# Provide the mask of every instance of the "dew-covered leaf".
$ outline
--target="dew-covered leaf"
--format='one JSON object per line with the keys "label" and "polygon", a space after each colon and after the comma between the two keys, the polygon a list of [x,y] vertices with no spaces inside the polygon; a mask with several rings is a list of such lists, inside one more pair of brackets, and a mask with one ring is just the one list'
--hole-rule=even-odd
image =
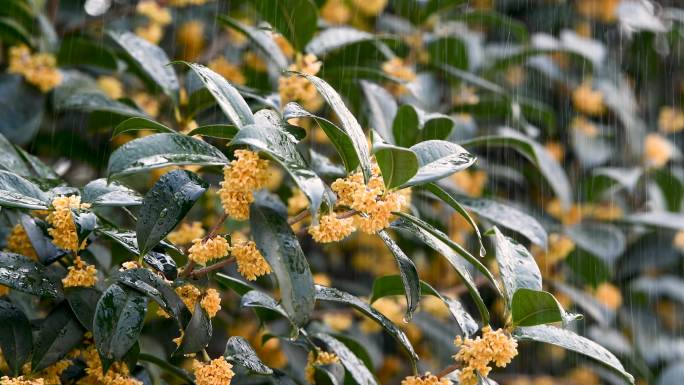
{"label": "dew-covered leaf", "polygon": [[75,287],[64,288],[65,297],[75,316],[84,328],[92,331],[94,317],[98,301],[102,294],[99,290],[93,287]]}
{"label": "dew-covered leaf", "polygon": [[429,140],[418,143],[410,148],[418,157],[419,168],[416,175],[402,186],[406,187],[420,185],[438,180],[469,167],[476,161],[476,158],[462,147],[453,143],[441,140]]}
{"label": "dew-covered leaf", "polygon": [[25,256],[9,252],[0,252],[0,284],[4,285],[16,290],[46,298],[60,298],[62,294],[56,284],[52,281],[46,268],[37,262],[32,260]]}
{"label": "dew-covered leaf", "polygon": [[523,288],[518,288],[512,296],[511,305],[512,322],[518,326],[532,326],[563,321],[564,311],[553,295],[547,292],[534,290]]}
{"label": "dew-covered leaf", "polygon": [[134,190],[116,181],[107,182],[106,178],[100,178],[90,182],[83,187],[82,202],[91,204],[94,206],[133,206],[142,204],[142,196]]}
{"label": "dew-covered leaf", "polygon": [[255,373],[263,375],[269,375],[273,373],[273,371],[261,361],[252,347],[243,337],[233,336],[228,339],[223,356],[228,361],[234,364],[240,365]]}
{"label": "dew-covered leaf", "polygon": [[18,175],[8,171],[4,171],[0,170],[0,206],[17,208],[36,209],[47,209],[48,203],[47,195],[34,184],[28,180]]}
{"label": "dew-covered leaf", "polygon": [[83,336],[85,330],[73,314],[68,304],[63,302],[51,311],[41,324],[41,326],[37,333],[33,355],[31,369],[37,372],[44,369],[65,357],[71,350],[82,342]]}
{"label": "dew-covered leaf", "polygon": [[402,185],[416,175],[418,171],[418,159],[415,153],[410,149],[393,145],[384,141],[377,132],[373,132],[372,136],[373,140],[373,151],[380,169],[384,183],[387,189],[392,189]]}
{"label": "dew-covered leaf", "polygon": [[340,360],[342,364],[346,369],[349,374],[358,385],[374,385],[378,383],[373,375],[361,360],[343,343],[332,336],[324,333],[317,333],[314,337],[324,342],[328,349],[334,353]]}
{"label": "dew-covered leaf", "polygon": [[205,348],[210,342],[212,334],[212,324],[210,318],[202,308],[199,301],[195,304],[195,308],[192,317],[184,331],[182,340],[180,345],[173,355],[179,355],[195,353]]}
{"label": "dew-covered leaf", "polygon": [[272,27],[283,35],[293,46],[298,51],[303,51],[307,43],[311,40],[317,29],[318,13],[318,9],[313,0],[255,0],[253,3],[257,11],[265,21],[267,21]]}
{"label": "dew-covered leaf", "polygon": [[28,361],[32,351],[32,334],[31,325],[27,317],[20,309],[10,302],[4,299],[0,299],[0,347],[6,360],[12,374],[18,375],[24,363]]}
{"label": "dew-covered leaf", "polygon": [[513,296],[516,291],[522,288],[540,291],[542,290],[542,282],[541,273],[531,253],[522,245],[510,238],[505,236],[494,226],[494,233],[496,249],[496,258],[503,284],[504,292],[506,296],[507,303],[510,304]]}
{"label": "dew-covered leaf", "polygon": [[142,117],[131,117],[118,124],[113,130],[112,137],[120,135],[124,133],[129,133],[135,131],[146,130],[158,132],[163,133],[175,133],[175,131],[166,126],[151,119],[146,118]]}
{"label": "dew-covered leaf", "polygon": [[404,252],[394,240],[383,230],[377,233],[394,257],[397,265],[404,288],[404,292],[407,303],[407,308],[405,318],[409,320],[412,318],[413,314],[417,307],[420,300],[420,282],[415,264]]}

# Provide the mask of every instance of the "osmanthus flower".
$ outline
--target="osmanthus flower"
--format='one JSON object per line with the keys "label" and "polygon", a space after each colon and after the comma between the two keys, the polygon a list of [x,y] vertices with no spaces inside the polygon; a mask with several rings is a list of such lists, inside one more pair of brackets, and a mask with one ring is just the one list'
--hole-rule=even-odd
{"label": "osmanthus flower", "polygon": [[324,20],[333,25],[338,25],[347,23],[350,20],[352,13],[349,7],[344,0],[326,0],[319,10],[320,15]]}
{"label": "osmanthus flower", "polygon": [[179,296],[190,312],[194,312],[196,303],[199,300],[202,293],[198,288],[191,284],[185,284],[178,287],[174,290]]}
{"label": "osmanthus flower", "polygon": [[124,97],[124,89],[123,85],[120,80],[113,76],[104,75],[97,78],[97,83],[98,87],[108,96],[112,99],[118,99]]}
{"label": "osmanthus flower", "polygon": [[204,48],[205,44],[204,34],[205,26],[203,22],[199,20],[190,20],[183,23],[178,29],[176,35],[176,41],[181,52],[181,57],[185,60],[196,60],[199,56]]}
{"label": "osmanthus flower", "polygon": [[0,385],[47,385],[43,378],[30,378],[22,376],[14,377],[2,376],[4,377],[0,377]]}
{"label": "osmanthus flower", "polygon": [[462,365],[459,375],[459,385],[476,385],[478,382],[478,374],[486,378],[492,369],[492,363],[498,367],[505,367],[517,354],[517,342],[501,329],[495,331],[489,326],[482,327],[482,335],[474,339],[469,338],[463,339],[458,335],[454,344],[460,348],[460,349],[454,357],[456,361],[460,362]]}
{"label": "osmanthus flower", "polygon": [[673,144],[662,136],[655,133],[650,133],[645,137],[643,158],[647,166],[655,168],[660,168],[666,165],[675,154],[675,149]]}
{"label": "osmanthus flower", "polygon": [[[381,67],[382,71],[391,76],[405,82],[411,82],[416,79],[416,75],[412,67],[405,63],[403,59],[399,57],[395,57],[383,63]],[[396,96],[402,96],[408,92],[407,88],[404,84],[390,83],[386,85],[386,86],[391,93]],[[360,1],[364,3],[369,3],[366,1]]]}
{"label": "osmanthus flower", "polygon": [[36,375],[44,380],[46,385],[61,385],[61,376],[64,371],[72,364],[71,360],[67,359],[62,359],[39,372]]}
{"label": "osmanthus flower", "polygon": [[271,267],[257,248],[255,243],[253,241],[239,240],[232,245],[232,255],[235,257],[238,271],[242,276],[251,281],[255,280],[260,276],[271,273]]}
{"label": "osmanthus flower", "polygon": [[200,302],[201,307],[206,311],[209,318],[213,318],[221,309],[221,300],[220,293],[216,290],[210,287],[204,294]]}
{"label": "osmanthus flower", "polygon": [[663,106],[660,110],[658,118],[658,127],[659,131],[666,134],[675,133],[681,131],[684,127],[684,111],[678,108],[667,106]]}
{"label": "osmanthus flower", "polygon": [[388,3],[388,0],[352,0],[352,4],[354,9],[363,15],[369,17],[373,17],[378,15],[384,10]]}
{"label": "osmanthus flower", "polygon": [[201,265],[205,265],[209,262],[226,256],[230,253],[231,248],[227,240],[223,237],[219,235],[209,239],[197,238],[193,240],[193,245],[188,250],[189,255],[188,258],[197,264]]}
{"label": "osmanthus flower", "polygon": [[353,322],[353,318],[351,314],[345,313],[336,312],[334,313],[327,313],[323,315],[323,321],[327,326],[336,331],[343,331],[347,330],[352,326]]}
{"label": "osmanthus flower", "polygon": [[315,384],[315,366],[323,365],[327,365],[339,362],[339,357],[333,353],[326,352],[321,350],[322,349],[317,349],[315,353],[311,350],[308,354],[307,360],[307,364],[305,368],[305,377],[306,381],[310,384]]}
{"label": "osmanthus flower", "polygon": [[617,287],[607,282],[604,282],[597,286],[594,292],[594,296],[597,300],[599,302],[608,308],[612,310],[617,310],[622,305],[623,299],[621,292]]}
{"label": "osmanthus flower", "polygon": [[47,230],[52,238],[52,242],[57,246],[64,249],[75,252],[85,248],[86,240],[83,240],[79,246],[78,237],[76,230],[76,226],[73,219],[72,210],[80,210],[90,208],[89,204],[81,203],[81,196],[73,195],[70,196],[59,196],[53,199],[52,204],[52,209],[49,213],[46,218],[47,223],[52,227]]}
{"label": "osmanthus flower", "polygon": [[236,159],[232,161],[229,165],[224,167],[224,179],[220,184],[219,194],[224,211],[230,216],[237,220],[246,220],[249,216],[249,206],[254,200],[253,192],[258,189],[264,187],[267,183],[269,175],[268,171],[269,161],[259,158],[257,153],[247,150],[235,150]]}
{"label": "osmanthus flower", "polygon": [[23,255],[35,260],[37,259],[37,255],[24,228],[21,224],[16,224],[12,229],[10,233],[7,237],[6,244],[8,250],[15,253]]}
{"label": "osmanthus flower", "polygon": [[239,66],[229,62],[224,56],[220,56],[210,61],[207,65],[210,69],[222,76],[231,83],[242,85],[246,84],[246,77],[242,72]]}
{"label": "osmanthus flower", "polygon": [[329,214],[323,215],[319,218],[319,224],[308,227],[308,232],[316,242],[323,243],[335,242],[344,239],[355,231],[354,218],[339,218],[335,212]]}
{"label": "osmanthus flower", "polygon": [[409,376],[402,380],[401,385],[450,385],[453,383],[449,379],[445,378],[440,378],[436,376],[431,374],[430,372],[426,372],[426,374],[422,376]]}
{"label": "osmanthus flower", "polygon": [[157,1],[153,0],[143,0],[138,3],[136,7],[136,13],[140,15],[144,16],[152,23],[158,24],[162,26],[166,26],[172,22],[172,16],[170,10],[167,8],[160,6]]}
{"label": "osmanthus flower", "polygon": [[[290,102],[299,102],[306,109],[310,111],[316,111],[322,106],[323,101],[314,85],[305,78],[297,75],[289,75],[280,77],[278,85],[278,89],[281,101],[281,105],[283,106]],[[287,67],[291,71],[295,71],[304,73],[310,75],[316,75],[320,70],[322,64],[315,55],[311,54],[303,55],[299,54],[296,59],[295,63]]]}
{"label": "osmanthus flower", "polygon": [[621,1],[622,0],[576,0],[575,5],[578,13],[587,18],[592,19],[597,19],[607,23],[613,22],[617,20],[617,8]]}
{"label": "osmanthus flower", "polygon": [[85,376],[80,379],[75,383],[78,385],[142,385],[142,382],[131,376],[127,365],[122,362],[114,362],[106,372],[104,371],[100,357],[95,345],[89,345],[86,349],[82,350],[80,355],[86,366],[85,371]]}
{"label": "osmanthus flower", "polygon": [[566,258],[575,248],[575,242],[569,237],[567,235],[555,233],[550,233],[548,239],[548,247],[545,249],[537,245],[533,245],[530,251],[534,257],[543,273],[550,271],[555,265]]}
{"label": "osmanthus flower", "polygon": [[203,363],[196,360],[193,361],[193,371],[195,378],[196,385],[229,385],[234,375],[231,364],[221,357],[221,358],[214,359],[207,363]]}
{"label": "osmanthus flower", "polygon": [[44,93],[48,92],[61,83],[63,77],[61,72],[56,68],[56,59],[52,54],[46,53],[37,53],[31,54],[30,49],[25,45],[20,45],[9,48],[9,63],[8,72],[18,74],[23,76],[25,80],[38,88]]}
{"label": "osmanthus flower", "polygon": [[572,92],[572,100],[574,107],[580,112],[592,116],[602,115],[606,109],[604,102],[604,94],[599,90],[595,90],[592,88],[592,84],[590,80],[586,80]]}
{"label": "osmanthus flower", "polygon": [[97,275],[97,270],[94,265],[90,265],[86,263],[78,256],[74,260],[72,266],[69,266],[66,277],[62,279],[62,283],[65,288],[70,287],[93,287],[98,280]]}
{"label": "osmanthus flower", "polygon": [[205,236],[205,231],[202,226],[202,223],[198,221],[194,221],[192,224],[184,223],[177,229],[171,232],[167,235],[167,239],[171,242],[176,245],[184,245],[192,243],[195,240],[201,238]]}

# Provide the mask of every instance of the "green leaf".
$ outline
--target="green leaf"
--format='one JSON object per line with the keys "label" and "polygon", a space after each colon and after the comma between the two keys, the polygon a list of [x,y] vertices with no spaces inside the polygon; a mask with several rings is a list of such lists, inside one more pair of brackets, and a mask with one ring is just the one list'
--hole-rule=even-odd
{"label": "green leaf", "polygon": [[0,347],[11,371],[12,375],[18,375],[24,363],[28,361],[32,350],[32,337],[31,326],[27,317],[20,309],[7,300],[3,299],[0,302]]}
{"label": "green leaf", "polygon": [[199,302],[197,302],[192,316],[184,331],[183,337],[180,345],[173,355],[181,355],[195,353],[205,348],[211,339],[212,331],[212,324],[210,319],[206,313],[202,308]]}
{"label": "green leaf", "polygon": [[351,172],[357,168],[359,164],[359,159],[351,138],[346,131],[342,130],[338,126],[326,119],[312,114],[305,110],[297,103],[291,102],[284,107],[283,114],[283,118],[287,120],[300,117],[313,119],[326,134],[337,151],[344,165],[347,172]]}
{"label": "green leaf", "polygon": [[429,140],[418,143],[410,148],[418,157],[419,168],[417,174],[402,186],[405,187],[419,185],[439,180],[456,172],[461,171],[471,166],[477,160],[474,156],[457,144],[441,140]]}
{"label": "green leaf", "polygon": [[325,333],[317,333],[314,337],[324,342],[328,349],[337,355],[343,365],[346,369],[348,374],[353,378],[355,382],[361,385],[372,385],[377,384],[377,382],[373,375],[360,359],[344,344],[335,338]]}
{"label": "green leaf", "polygon": [[505,236],[499,231],[497,227],[493,227],[496,249],[496,258],[500,273],[507,302],[510,304],[514,293],[519,289],[524,288],[538,291],[542,291],[542,282],[541,273],[534,258],[524,246]]}
{"label": "green leaf", "polygon": [[380,136],[391,143],[395,143],[393,132],[393,121],[397,113],[398,108],[395,99],[386,89],[377,84],[362,80],[361,85],[370,115],[369,119],[371,127],[380,134]]}
{"label": "green leaf", "polygon": [[31,367],[31,371],[38,372],[62,359],[74,348],[79,345],[82,341],[85,330],[74,316],[68,304],[62,303],[53,310],[42,322],[36,338]]}
{"label": "green leaf", "polygon": [[392,125],[392,130],[395,143],[399,146],[404,147],[409,147],[417,143],[420,132],[421,126],[421,123],[418,110],[413,105],[405,104],[399,107],[394,118]]}
{"label": "green leaf", "polygon": [[0,133],[0,170],[3,170],[23,176],[30,176],[31,172],[18,152],[2,133]]}
{"label": "green leaf", "polygon": [[63,79],[59,86],[54,89],[52,98],[54,107],[57,111],[74,110],[86,112],[90,113],[97,112],[112,114],[124,117],[146,117],[145,113],[127,104],[113,100],[103,93],[93,79],[80,72],[74,71],[63,71]]}
{"label": "green leaf", "polygon": [[310,203],[310,209],[313,217],[316,217],[325,193],[325,184],[309,167],[297,149],[296,144],[292,136],[286,132],[272,125],[249,125],[241,129],[232,141],[231,145],[241,144],[250,146],[257,150],[266,154],[272,159],[281,165],[294,180],[307,197]]}
{"label": "green leaf", "polygon": [[351,139],[364,176],[364,180],[368,180],[371,176],[370,155],[365,136],[361,127],[356,119],[343,102],[339,94],[327,83],[323,80],[315,76],[303,73],[293,72],[296,74],[305,78],[311,82],[335,113],[341,123],[343,129]]}
{"label": "green leaf", "polygon": [[243,24],[236,20],[224,15],[218,15],[218,21],[219,23],[236,30],[246,36],[257,50],[260,54],[261,57],[274,64],[277,69],[281,71],[286,69],[288,66],[288,60],[282,51],[268,32],[262,29]]}
{"label": "green leaf", "polygon": [[466,148],[483,146],[487,148],[497,146],[509,147],[514,149],[519,152],[536,166],[554,191],[564,208],[569,208],[572,200],[572,190],[566,174],[562,167],[558,163],[545,149],[542,145],[517,133],[510,130],[505,130],[503,135],[478,137],[461,143]]}
{"label": "green leaf", "polygon": [[384,141],[377,132],[372,132],[373,146],[373,153],[374,153],[383,178],[384,183],[387,189],[392,189],[402,185],[416,175],[418,171],[418,159],[415,153],[409,149],[392,145]]}
{"label": "green leaf", "polygon": [[463,21],[469,24],[477,26],[481,28],[484,26],[495,29],[507,36],[513,36],[520,42],[527,42],[529,38],[527,28],[524,23],[502,14],[495,11],[481,10],[476,10],[456,15],[454,19]]}
{"label": "green leaf", "polygon": [[117,284],[112,284],[103,294],[97,304],[93,325],[93,333],[96,346],[102,359],[105,370],[116,360],[121,360],[137,341],[143,326],[148,302],[147,297],[137,291],[125,288]]}
{"label": "green leaf", "polygon": [[134,190],[116,181],[107,182],[106,178],[99,178],[88,183],[83,189],[82,200],[85,203],[89,203],[93,206],[103,206],[107,207],[116,206],[133,206],[142,204],[142,197]]}
{"label": "green leaf", "polygon": [[266,21],[276,30],[282,34],[293,46],[298,51],[303,51],[306,45],[313,36],[317,29],[318,13],[318,9],[315,3],[311,0],[254,0],[253,4],[260,15]]}
{"label": "green leaf", "polygon": [[125,120],[117,125],[113,130],[112,137],[118,136],[118,135],[134,131],[147,130],[159,132],[164,133],[175,133],[175,131],[164,125],[153,120],[147,118],[139,117],[133,117]]}
{"label": "green leaf", "polygon": [[17,208],[34,209],[47,209],[49,204],[47,196],[44,192],[39,189],[36,185],[20,176],[10,172],[0,170],[0,206]]}
{"label": "green leaf", "polygon": [[240,297],[250,291],[255,290],[251,285],[241,280],[227,275],[219,272],[214,277],[217,283],[223,287],[233,289]]}
{"label": "green leaf", "polygon": [[29,175],[48,180],[59,180],[59,177],[51,167],[47,165],[37,157],[26,152],[20,147],[15,145],[15,150],[26,164],[27,168],[31,170]]}
{"label": "green leaf", "polygon": [[171,280],[176,280],[178,273],[178,271],[176,263],[172,257],[164,253],[154,251],[150,251],[150,252],[143,256],[143,261],[159,272],[163,274],[166,279]]}
{"label": "green leaf", "polygon": [[171,364],[165,359],[161,359],[149,354],[141,352],[138,357],[139,361],[151,363],[157,366],[166,372],[170,373],[189,384],[193,385],[195,384],[193,376],[184,369]]}
{"label": "green leaf", "polygon": [[432,64],[447,64],[466,71],[470,66],[468,54],[469,54],[467,43],[462,39],[452,36],[441,36],[426,41],[425,46],[429,59]]}
{"label": "green leaf", "polygon": [[594,342],[584,337],[578,335],[568,330],[546,325],[540,325],[531,327],[517,328],[514,332],[514,336],[518,339],[523,341],[527,340],[546,343],[558,346],[563,348],[589,357],[595,360],[618,373],[630,383],[634,384],[634,379],[624,368],[617,358],[606,349]]}
{"label": "green leaf", "polygon": [[108,34],[120,48],[122,48],[144,76],[146,80],[150,81],[152,87],[158,87],[176,103],[179,99],[179,84],[178,79],[172,67],[169,65],[170,61],[167,55],[161,48],[130,32],[126,31],[109,31]]}
{"label": "green leaf", "polygon": [[9,252],[0,252],[0,284],[4,285],[16,290],[45,298],[60,298],[62,294],[56,284],[52,281],[46,268],[42,265],[32,260],[25,256]]}
{"label": "green leaf", "polygon": [[18,43],[23,43],[28,45],[33,46],[30,34],[24,27],[15,20],[11,18],[4,17],[0,17],[0,41],[4,41],[11,45],[15,45]]}
{"label": "green leaf", "polygon": [[418,357],[406,335],[395,325],[381,313],[376,310],[367,303],[359,298],[348,293],[335,288],[327,287],[319,285],[315,285],[316,295],[316,299],[320,301],[332,302],[349,305],[360,311],[378,324],[399,343],[406,352],[411,361],[413,367],[415,368]]}
{"label": "green leaf", "polygon": [[512,319],[515,326],[532,326],[557,322],[562,322],[564,311],[556,299],[551,293],[523,288],[519,288],[514,293],[511,301]]}
{"label": "green leaf", "polygon": [[263,375],[269,375],[273,373],[273,371],[261,361],[252,347],[243,337],[233,336],[228,339],[223,356],[229,362],[242,366],[255,373]]}
{"label": "green leaf", "polygon": [[147,193],[144,198],[136,227],[136,234],[139,247],[139,255],[144,255],[159,243],[185,216],[195,203],[207,189],[208,184],[196,174],[186,170],[173,170],[163,175]]}
{"label": "green leaf", "polygon": [[36,88],[25,82],[21,76],[14,74],[0,74],[0,116],[4,117],[0,121],[0,134],[5,135],[12,143],[23,145],[32,140],[39,129],[42,122],[45,108],[45,95]]}
{"label": "green leaf", "polygon": [[[99,234],[103,235],[119,244],[132,254],[139,255],[140,253],[135,232],[131,231],[122,231],[104,228],[99,228],[95,230]],[[161,241],[160,244],[163,248],[172,250],[178,254],[184,253],[174,245],[166,241]]]}
{"label": "green leaf", "polygon": [[349,45],[367,41],[376,41],[376,36],[368,32],[345,26],[331,27],[324,30],[317,34],[306,46],[305,52],[310,53],[319,58],[323,58],[329,53],[337,50]]}
{"label": "green leaf", "polygon": [[133,140],[116,149],[110,156],[107,170],[109,178],[114,178],[126,175],[174,165],[188,165],[192,164],[201,165],[221,166],[229,163],[223,153],[213,146],[201,140],[180,134],[162,133]]}
{"label": "green leaf", "polygon": [[584,222],[568,228],[567,233],[570,237],[575,242],[577,247],[598,257],[609,266],[613,266],[626,249],[627,241],[624,233],[617,227],[613,225],[605,223],[596,223]]}
{"label": "green leaf", "polygon": [[[251,290],[243,295],[240,303],[241,307],[248,307],[253,308],[262,321],[264,321],[263,315],[270,315],[274,314],[282,316],[292,324],[293,322],[290,317],[281,304],[277,303],[272,297],[265,293],[258,290]],[[292,333],[296,335],[299,332],[295,330]]]}
{"label": "green leaf", "polygon": [[679,230],[684,230],[684,214],[662,211],[651,211],[649,212],[641,212],[632,214],[625,217],[624,220],[629,223],[651,227]]}
{"label": "green leaf", "polygon": [[268,194],[259,194],[250,210],[250,224],[252,231],[252,235],[257,247],[272,268],[278,281],[282,305],[289,316],[296,325],[301,325],[305,324],[314,308],[315,300],[313,281],[307,260],[296,237],[287,221],[287,209],[275,196]]}
{"label": "green leaf", "polygon": [[186,135],[191,136],[198,135],[222,139],[226,139],[231,140],[236,135],[239,130],[240,129],[233,125],[219,124],[213,125],[207,125],[198,127],[193,130]]}
{"label": "green leaf", "polygon": [[489,312],[480,294],[469,270],[469,266],[460,258],[456,254],[460,254],[464,259],[477,267],[491,282],[495,282],[494,278],[488,270],[478,260],[459,245],[450,240],[445,234],[423,221],[407,214],[392,224],[392,228],[405,231],[415,236],[421,241],[444,257],[455,270],[466,286],[477,307],[484,324],[487,324],[489,320]]}
{"label": "green leaf", "polygon": [[57,61],[60,67],[67,66],[90,66],[113,70],[117,70],[118,66],[116,56],[106,47],[102,45],[81,37],[67,37],[61,42],[57,56]]}
{"label": "green leaf", "polygon": [[[436,297],[444,302],[453,318],[454,318],[465,335],[471,335],[478,330],[478,325],[470,315],[459,301],[445,297],[427,283],[421,280],[421,296],[431,295]],[[372,303],[383,297],[388,296],[400,295],[404,294],[403,284],[399,275],[390,275],[376,278],[373,283],[370,301]]]}
{"label": "green leaf", "polygon": [[20,218],[20,223],[24,229],[34,250],[35,251],[39,261],[46,266],[57,260],[67,254],[69,251],[57,248],[52,242],[52,238],[49,237],[47,233],[47,224],[43,221],[25,214],[22,214]]}
{"label": "green leaf", "polygon": [[202,65],[194,63],[185,63],[194,71],[204,84],[206,88],[216,100],[220,108],[228,118],[235,126],[240,127],[255,123],[254,116],[246,102],[236,89],[222,76]]}
{"label": "green leaf", "polygon": [[417,307],[420,300],[420,282],[415,264],[413,262],[384,230],[377,233],[394,257],[398,267],[404,288],[404,292],[407,303],[407,310],[405,316],[407,320],[411,319]]}
{"label": "green leaf", "polygon": [[65,296],[71,309],[78,320],[85,328],[92,331],[93,327],[93,322],[97,304],[102,294],[99,290],[93,287],[70,287],[65,289]]}

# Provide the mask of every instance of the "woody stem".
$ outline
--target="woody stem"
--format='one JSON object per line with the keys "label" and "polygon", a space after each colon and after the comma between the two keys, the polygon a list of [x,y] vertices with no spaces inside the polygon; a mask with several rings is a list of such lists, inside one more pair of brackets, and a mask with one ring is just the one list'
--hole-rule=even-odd
{"label": "woody stem", "polygon": [[458,363],[454,363],[446,367],[436,374],[434,375],[439,378],[440,378],[444,377],[459,368],[459,364]]}
{"label": "woody stem", "polygon": [[222,268],[235,262],[235,257],[231,257],[209,266],[193,271],[189,274],[194,278],[196,278],[200,276],[205,275],[211,272]]}

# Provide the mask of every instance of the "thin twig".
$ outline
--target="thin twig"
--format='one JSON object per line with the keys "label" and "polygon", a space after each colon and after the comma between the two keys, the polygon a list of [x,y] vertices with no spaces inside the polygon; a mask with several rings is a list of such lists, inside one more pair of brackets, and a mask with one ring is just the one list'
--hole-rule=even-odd
{"label": "thin twig", "polygon": [[180,275],[180,277],[186,277],[190,275],[192,273],[195,266],[195,262],[191,260],[188,260],[187,264],[185,266],[182,271]]}
{"label": "thin twig", "polygon": [[446,367],[439,372],[435,374],[436,377],[441,378],[446,376],[459,368],[459,364],[458,363],[454,363]]}
{"label": "thin twig", "polygon": [[194,278],[205,275],[211,272],[222,268],[226,266],[235,262],[235,256],[230,258],[226,259],[212,265],[196,270],[195,270],[189,274]]}
{"label": "thin twig", "polygon": [[289,225],[292,225],[310,216],[310,210],[307,209],[294,216],[289,218],[288,219],[287,221]]}
{"label": "thin twig", "polygon": [[215,237],[225,221],[229,218],[227,213],[223,213],[222,215],[210,231],[203,239],[203,243],[212,238]]}

